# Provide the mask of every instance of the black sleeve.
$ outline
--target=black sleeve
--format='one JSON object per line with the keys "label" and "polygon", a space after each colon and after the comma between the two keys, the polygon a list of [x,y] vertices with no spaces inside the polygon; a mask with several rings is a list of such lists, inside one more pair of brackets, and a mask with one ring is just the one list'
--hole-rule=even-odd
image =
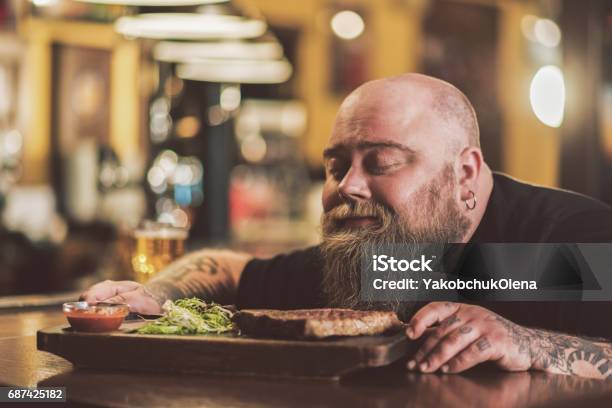
{"label": "black sleeve", "polygon": [[580,243],[612,243],[612,210],[598,210],[578,213],[565,218],[561,221],[557,221],[551,230],[549,235],[544,242],[559,243],[563,242]]}
{"label": "black sleeve", "polygon": [[[543,312],[549,309],[548,313],[539,313],[543,317],[549,318],[554,316],[560,327],[551,328],[568,334],[581,335],[606,338],[612,341],[612,326],[601,316],[610,316],[612,312],[612,301],[582,301],[580,302],[549,302],[545,305],[541,304],[536,307],[532,307],[528,312],[533,318],[534,312]],[[578,213],[566,218],[561,222],[556,222],[545,242],[598,243],[612,243],[612,210],[598,210]],[[542,324],[542,320],[532,325],[536,327],[547,327]],[[585,288],[593,290],[593,282]],[[585,280],[585,274],[580,275]]]}
{"label": "black sleeve", "polygon": [[270,259],[253,259],[245,266],[239,282],[236,304],[239,309],[253,308],[292,309],[321,307],[320,287],[322,274],[322,262],[318,246],[275,256]]}

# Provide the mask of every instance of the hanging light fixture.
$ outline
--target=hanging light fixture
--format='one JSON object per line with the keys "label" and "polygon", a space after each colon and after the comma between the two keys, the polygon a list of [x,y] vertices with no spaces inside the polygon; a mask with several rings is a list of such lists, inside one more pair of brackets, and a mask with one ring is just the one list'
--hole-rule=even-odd
{"label": "hanging light fixture", "polygon": [[194,6],[208,4],[214,4],[227,2],[230,0],[74,0],[78,2],[98,4],[109,5],[138,6],[149,6],[153,7],[168,6]]}
{"label": "hanging light fixture", "polygon": [[[268,84],[281,83],[287,81],[293,72],[291,65],[284,56],[283,48],[273,34],[252,31],[253,37],[247,36],[248,32],[244,30],[241,31],[242,38],[234,38],[229,35],[222,37],[214,31],[213,27],[208,27],[210,38],[203,42],[192,35],[181,36],[180,41],[176,41],[177,34],[176,30],[171,37],[164,29],[156,28],[157,39],[165,35],[175,41],[160,41],[153,47],[153,56],[156,61],[177,64],[175,74],[182,79],[209,82],[245,84]],[[223,19],[230,18],[245,18],[222,14],[205,14],[200,16]],[[186,31],[184,23],[181,28]],[[198,24],[199,30],[203,27]],[[203,36],[203,30],[199,33]]]}
{"label": "hanging light fixture", "polygon": [[230,1],[211,0],[79,0],[92,3],[137,6],[161,6],[202,5],[196,12],[188,13],[148,13],[121,17],[115,21],[115,31],[127,37],[160,40],[153,48],[154,60],[176,64],[176,74],[179,78],[199,81],[229,83],[249,83],[268,84],[285,82],[292,74],[291,64],[284,58],[282,47],[274,36],[267,33],[267,25],[263,19],[243,16]]}
{"label": "hanging light fixture", "polygon": [[264,21],[246,18],[240,16],[187,13],[152,13],[121,17],[115,22],[115,30],[119,33],[129,37],[165,40],[169,39],[182,40],[228,39],[256,38],[264,34],[267,27]]}
{"label": "hanging light fixture", "polygon": [[163,41],[156,44],[153,49],[153,55],[155,59],[159,61],[181,63],[210,58],[221,59],[275,60],[283,58],[283,48],[274,37],[270,36],[268,38],[260,39],[253,41],[241,41],[237,40],[221,41],[193,42]]}
{"label": "hanging light fixture", "polygon": [[201,59],[196,62],[181,64],[177,66],[176,73],[179,78],[189,80],[224,83],[257,84],[271,84],[286,82],[292,74],[292,68],[290,63],[286,59],[274,60],[247,60],[225,59],[214,59]]}

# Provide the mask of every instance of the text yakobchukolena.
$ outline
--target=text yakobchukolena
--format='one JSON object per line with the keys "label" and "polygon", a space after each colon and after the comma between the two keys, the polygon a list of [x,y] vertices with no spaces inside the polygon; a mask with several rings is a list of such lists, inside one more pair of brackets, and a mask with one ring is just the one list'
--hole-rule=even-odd
{"label": "text yakobchukolena", "polygon": [[364,250],[361,265],[361,301],[441,301],[489,300],[512,301],[534,300],[541,301],[592,300],[612,300],[612,279],[607,275],[606,266],[612,262],[612,244],[499,244],[431,244],[377,245]]}

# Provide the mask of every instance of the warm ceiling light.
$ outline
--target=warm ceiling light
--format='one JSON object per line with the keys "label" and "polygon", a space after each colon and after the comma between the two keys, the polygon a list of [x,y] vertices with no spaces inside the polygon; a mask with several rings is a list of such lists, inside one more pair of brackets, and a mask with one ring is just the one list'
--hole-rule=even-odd
{"label": "warm ceiling light", "polygon": [[39,7],[54,6],[59,1],[55,0],[31,0],[31,2],[35,5],[33,6]]}
{"label": "warm ceiling light", "polygon": [[267,28],[265,22],[236,16],[187,13],[153,13],[122,17],[115,22],[115,30],[119,33],[130,37],[156,39],[196,40],[217,39],[233,39],[256,38],[264,34]]}
{"label": "warm ceiling light", "polygon": [[547,47],[554,47],[558,46],[561,40],[561,31],[558,25],[553,21],[549,19],[539,19],[536,23],[534,27],[534,34],[536,39],[543,45]]}
{"label": "warm ceiling light", "polygon": [[533,15],[524,15],[521,20],[521,29],[525,37],[531,41],[540,43],[541,45],[552,48],[557,47],[560,43],[562,35],[561,31],[557,23],[549,19],[539,18]]}
{"label": "warm ceiling light", "polygon": [[521,18],[521,30],[524,36],[531,41],[537,41],[534,34],[535,28],[536,23],[538,22],[539,18],[533,15],[526,15]]}
{"label": "warm ceiling light", "polygon": [[228,0],[74,0],[80,2],[100,4],[111,5],[140,6],[189,6],[222,3],[230,1]]}
{"label": "warm ceiling light", "polygon": [[559,68],[552,65],[541,67],[533,78],[530,88],[530,100],[532,108],[535,114],[540,121],[550,127],[559,127],[563,121],[566,95],[563,74]]}
{"label": "warm ceiling light", "polygon": [[195,63],[180,64],[177,68],[177,76],[183,79],[200,81],[224,83],[249,84],[267,84],[282,83],[288,80],[292,73],[292,68],[290,63],[285,59],[272,61],[266,60],[242,60],[220,59],[203,59]]}
{"label": "warm ceiling light", "polygon": [[331,23],[331,27],[334,33],[340,38],[350,40],[359,37],[363,32],[365,28],[365,24],[361,16],[356,12],[348,10],[337,12],[332,18]]}
{"label": "warm ceiling light", "polygon": [[164,41],[155,45],[153,52],[154,58],[159,61],[170,62],[188,62],[204,58],[235,59],[270,60],[275,60],[283,57],[283,48],[276,40],[251,42],[241,41],[205,42],[186,42]]}

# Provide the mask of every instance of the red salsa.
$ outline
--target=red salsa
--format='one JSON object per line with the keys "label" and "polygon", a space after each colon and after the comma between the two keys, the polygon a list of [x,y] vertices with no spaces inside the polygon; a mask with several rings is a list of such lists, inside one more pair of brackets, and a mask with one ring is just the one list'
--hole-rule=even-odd
{"label": "red salsa", "polygon": [[107,332],[117,330],[121,325],[127,313],[120,310],[112,312],[108,310],[73,310],[65,313],[66,317],[73,328],[78,331],[89,332]]}

